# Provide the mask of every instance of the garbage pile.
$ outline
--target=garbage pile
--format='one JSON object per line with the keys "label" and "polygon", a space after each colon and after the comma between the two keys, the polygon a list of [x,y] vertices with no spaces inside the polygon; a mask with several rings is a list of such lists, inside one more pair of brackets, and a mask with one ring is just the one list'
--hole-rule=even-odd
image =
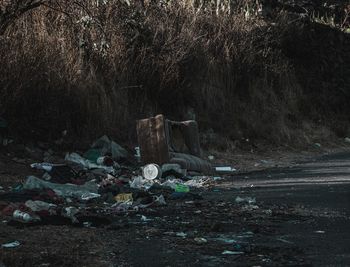
{"label": "garbage pile", "polygon": [[202,197],[194,191],[198,188],[207,188],[214,180],[209,176],[191,176],[177,163],[155,164],[147,164],[143,166],[138,160],[137,154],[132,158],[127,151],[105,135],[94,143],[90,149],[81,155],[75,152],[66,154],[64,159],[61,163],[44,162],[34,163],[30,166],[42,175],[34,176],[28,176],[24,182],[7,191],[0,192],[0,214],[7,220],[8,224],[70,224],[85,227],[94,227],[104,224],[108,224],[114,216],[140,212],[144,209],[167,205],[168,199],[197,199]]}
{"label": "garbage pile", "polygon": [[223,174],[235,171],[232,167],[225,167],[213,168],[211,164],[201,158],[202,154],[199,143],[198,124],[194,121],[177,122],[166,120],[163,115],[141,120],[137,122],[137,128],[139,147],[135,147],[135,155],[131,156],[128,151],[105,135],[95,141],[85,153],[72,152],[65,155],[64,159],[55,159],[31,164],[31,168],[38,170],[41,176],[28,176],[25,181],[7,192],[0,192],[0,215],[6,217],[9,223],[44,224],[71,224],[83,226],[96,226],[110,222],[110,218],[116,215],[139,212],[144,209],[154,207],[167,205],[167,200],[180,199],[192,200],[202,198],[196,189],[209,187],[219,177],[208,176],[215,172]]}

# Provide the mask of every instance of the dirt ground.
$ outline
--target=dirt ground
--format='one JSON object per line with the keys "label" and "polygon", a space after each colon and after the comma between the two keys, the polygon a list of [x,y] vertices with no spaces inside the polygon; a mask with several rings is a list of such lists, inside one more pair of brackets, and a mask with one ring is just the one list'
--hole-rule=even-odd
{"label": "dirt ground", "polygon": [[[61,221],[52,221],[44,224],[28,226],[14,223],[3,217],[0,223],[0,245],[19,240],[20,246],[13,248],[0,248],[0,266],[207,266],[313,266],[313,260],[307,254],[306,248],[288,239],[288,224],[292,227],[311,224],[319,218],[300,203],[272,202],[263,200],[250,203],[235,203],[236,196],[254,196],[255,192],[247,193],[247,189],[235,187],[231,176],[210,187],[192,191],[201,197],[183,199],[167,200],[167,205],[162,207],[154,207],[121,215],[111,215],[106,222],[77,226],[73,226]],[[243,152],[232,155],[215,153],[216,161],[233,163],[242,177],[249,171],[257,171],[274,167],[292,167],[298,162],[341,151],[349,151],[349,145],[344,142],[340,142],[327,147],[316,147],[300,152],[289,150],[271,150],[264,152]],[[2,151],[0,155],[0,185],[4,191],[24,181],[25,177],[37,173],[28,166],[34,159],[20,157],[11,151]],[[222,186],[226,181],[231,181],[233,186]]]}

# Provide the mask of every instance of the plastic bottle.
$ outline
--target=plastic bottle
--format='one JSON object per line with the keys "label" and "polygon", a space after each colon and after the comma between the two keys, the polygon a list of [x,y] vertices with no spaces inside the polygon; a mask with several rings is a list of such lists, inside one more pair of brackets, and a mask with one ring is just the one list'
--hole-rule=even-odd
{"label": "plastic bottle", "polygon": [[31,215],[25,212],[23,212],[19,210],[15,210],[13,214],[13,218],[19,221],[27,223],[32,222],[38,221],[39,219],[40,218]]}

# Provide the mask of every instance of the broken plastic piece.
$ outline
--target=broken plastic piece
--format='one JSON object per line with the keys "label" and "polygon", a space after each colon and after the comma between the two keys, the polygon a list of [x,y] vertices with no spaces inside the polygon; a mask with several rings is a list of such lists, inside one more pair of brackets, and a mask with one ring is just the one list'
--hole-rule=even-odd
{"label": "broken plastic piece", "polygon": [[102,195],[95,193],[88,192],[90,193],[83,193],[80,198],[81,200],[86,201],[93,199],[98,198]]}
{"label": "broken plastic piece", "polygon": [[158,198],[156,195],[154,202],[156,204],[160,206],[166,205],[167,204],[163,195],[160,195]]}
{"label": "broken plastic piece", "polygon": [[237,196],[235,200],[235,202],[239,204],[239,203],[243,203],[254,204],[256,203],[256,199],[251,197],[246,197],[242,198],[238,196]]}
{"label": "broken plastic piece", "polygon": [[138,176],[133,179],[133,180],[129,182],[131,188],[142,189],[147,191],[148,190],[153,186],[154,182],[151,180],[145,179],[141,176]]}
{"label": "broken plastic piece", "polygon": [[230,166],[220,166],[222,167],[218,166],[220,167],[215,167],[216,172],[221,173],[232,173],[236,171],[236,169]]}
{"label": "broken plastic piece", "polygon": [[141,217],[141,221],[145,222],[152,221],[152,219],[148,219],[146,216],[142,215]]}
{"label": "broken plastic piece", "polygon": [[183,232],[179,232],[175,234],[177,235],[175,236],[185,238],[187,237],[187,234]]}
{"label": "broken plastic piece", "polygon": [[58,206],[57,205],[37,200],[35,201],[31,200],[27,200],[25,203],[25,206],[29,208],[34,212],[43,211],[47,211],[51,214],[55,214],[56,213],[54,209]]}
{"label": "broken plastic piece", "polygon": [[244,254],[244,252],[236,251],[232,251],[226,250],[222,252],[222,255],[240,255]]}
{"label": "broken plastic piece", "polygon": [[3,248],[14,248],[20,246],[20,242],[18,241],[14,241],[14,242],[3,244],[0,246]]}
{"label": "broken plastic piece", "polygon": [[75,215],[79,213],[79,209],[78,209],[75,207],[67,207],[62,210],[62,216],[66,217],[67,218],[71,219],[72,223],[77,223],[79,222]]}
{"label": "broken plastic piece", "polygon": [[190,190],[189,186],[182,184],[176,184],[175,188],[175,192],[187,193],[191,191]]}

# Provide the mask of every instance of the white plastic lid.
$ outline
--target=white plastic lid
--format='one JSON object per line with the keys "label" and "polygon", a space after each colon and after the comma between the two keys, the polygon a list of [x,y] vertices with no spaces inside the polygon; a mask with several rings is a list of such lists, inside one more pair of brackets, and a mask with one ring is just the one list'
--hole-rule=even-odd
{"label": "white plastic lid", "polygon": [[161,173],[160,167],[156,164],[149,164],[145,166],[144,165],[142,172],[142,174],[144,178],[149,180],[153,180],[160,177],[161,176],[160,171]]}

